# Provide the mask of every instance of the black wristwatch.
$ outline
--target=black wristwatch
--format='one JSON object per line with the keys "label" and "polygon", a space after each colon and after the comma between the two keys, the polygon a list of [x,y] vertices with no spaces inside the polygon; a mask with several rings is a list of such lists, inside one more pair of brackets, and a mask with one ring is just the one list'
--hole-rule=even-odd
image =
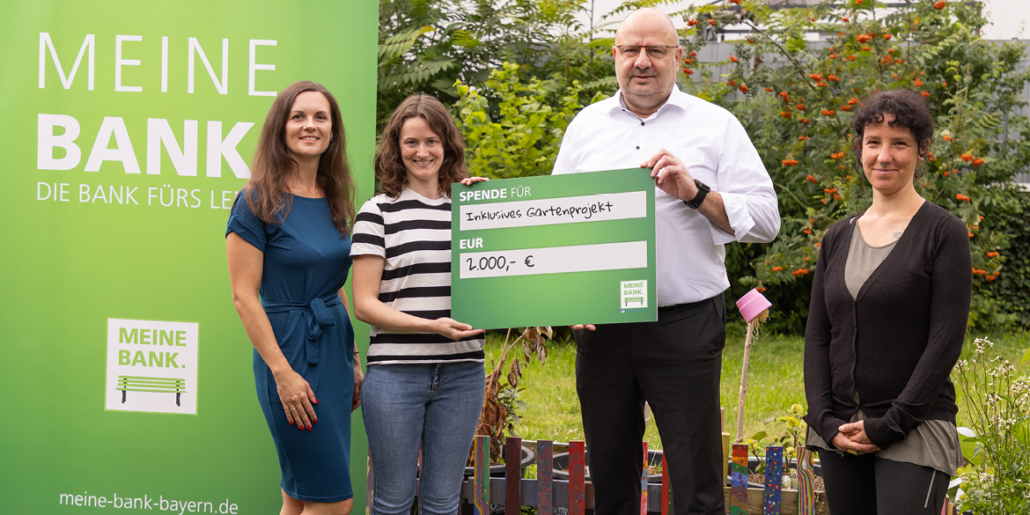
{"label": "black wristwatch", "polygon": [[688,207],[695,210],[699,208],[703,202],[710,190],[708,186],[696,179],[693,180],[698,189],[697,195],[691,200],[689,202],[684,200],[683,203]]}

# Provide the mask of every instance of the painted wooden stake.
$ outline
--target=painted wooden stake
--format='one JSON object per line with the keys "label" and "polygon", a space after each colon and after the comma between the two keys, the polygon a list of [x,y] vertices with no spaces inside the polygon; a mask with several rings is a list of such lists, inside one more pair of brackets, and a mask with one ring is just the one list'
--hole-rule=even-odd
{"label": "painted wooden stake", "polygon": [[669,493],[671,478],[668,471],[668,464],[664,451],[662,457],[662,477],[661,500],[661,515],[667,515],[673,512],[670,503],[671,499]]}
{"label": "painted wooden stake", "polygon": [[784,471],[783,462],[783,447],[779,446],[767,446],[766,451],[765,474],[764,515],[781,515],[782,479]]}
{"label": "painted wooden stake", "polygon": [[729,463],[731,459],[731,435],[727,432],[722,432],[722,454],[723,458],[722,479],[724,486],[726,481],[729,476]]}
{"label": "painted wooden stake", "polygon": [[569,442],[569,515],[585,515],[585,444],[581,441]]}
{"label": "painted wooden stake", "polygon": [[365,508],[366,515],[370,515],[370,507],[372,504],[374,492],[373,490],[374,478],[371,459],[370,448],[367,448],[367,465],[366,488],[366,510]]}
{"label": "painted wooden stake", "polygon": [[641,479],[641,494],[640,515],[647,515],[648,493],[648,443],[646,442],[642,442],[643,456],[643,463]]}
{"label": "painted wooden stake", "polygon": [[490,495],[490,491],[489,487],[490,483],[489,468],[490,456],[490,444],[488,436],[475,436],[475,448],[476,458],[474,466],[473,506],[475,515],[489,515]]}
{"label": "painted wooden stake", "polygon": [[521,511],[521,462],[522,440],[518,437],[507,437],[505,441],[504,453],[505,455],[505,476],[506,480],[505,495],[505,515],[520,515]]}
{"label": "painted wooden stake", "polygon": [[815,492],[814,488],[815,480],[815,475],[812,462],[813,456],[813,452],[802,446],[797,446],[798,465],[797,472],[798,484],[797,488],[798,494],[798,515],[813,515],[815,502]]}
{"label": "painted wooden stake", "polygon": [[748,515],[748,509],[747,490],[748,468],[748,446],[745,444],[734,444],[732,447],[733,462],[731,466],[732,489],[731,490],[731,515]]}
{"label": "painted wooden stake", "polygon": [[538,440],[536,453],[537,455],[537,490],[538,494],[537,507],[537,515],[553,515],[553,495],[552,491],[553,483],[553,442],[545,440]]}

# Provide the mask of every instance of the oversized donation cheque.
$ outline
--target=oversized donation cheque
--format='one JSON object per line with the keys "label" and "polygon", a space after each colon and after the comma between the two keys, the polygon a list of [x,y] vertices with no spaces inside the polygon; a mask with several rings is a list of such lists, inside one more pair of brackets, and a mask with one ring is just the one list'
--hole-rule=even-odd
{"label": "oversized donation cheque", "polygon": [[656,321],[654,184],[646,167],[623,170],[478,182],[470,187],[454,184],[452,190],[452,317],[478,329]]}

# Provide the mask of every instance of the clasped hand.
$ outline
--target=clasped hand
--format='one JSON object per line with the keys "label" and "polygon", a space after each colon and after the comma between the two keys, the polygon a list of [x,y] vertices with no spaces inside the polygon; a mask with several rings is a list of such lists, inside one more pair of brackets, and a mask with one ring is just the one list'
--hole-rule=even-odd
{"label": "clasped hand", "polygon": [[833,446],[842,451],[857,455],[862,454],[879,451],[881,449],[870,441],[864,429],[864,421],[858,421],[858,422],[842,424],[838,429],[839,433],[835,435],[832,441]]}

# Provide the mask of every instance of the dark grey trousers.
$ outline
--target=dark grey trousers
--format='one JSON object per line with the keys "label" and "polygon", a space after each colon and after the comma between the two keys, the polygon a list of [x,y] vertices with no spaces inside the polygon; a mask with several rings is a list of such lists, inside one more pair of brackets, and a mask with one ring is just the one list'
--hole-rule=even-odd
{"label": "dark grey trousers", "polygon": [[578,347],[576,365],[577,392],[581,403],[591,477],[594,484],[595,515],[638,515],[640,507],[640,480],[643,460],[641,446],[644,430],[643,408],[645,400],[649,403],[660,434],[672,481],[675,515],[699,514],[725,514],[723,490],[719,387],[720,383],[722,351],[725,344],[725,305],[722,294],[707,300],[659,310],[659,321],[648,323],[598,325],[596,331],[581,330],[575,333]]}
{"label": "dark grey trousers", "polygon": [[941,513],[947,494],[950,475],[928,467],[885,459],[872,454],[858,455],[845,455],[832,451],[819,451],[826,494],[830,512],[835,515],[936,515]]}

